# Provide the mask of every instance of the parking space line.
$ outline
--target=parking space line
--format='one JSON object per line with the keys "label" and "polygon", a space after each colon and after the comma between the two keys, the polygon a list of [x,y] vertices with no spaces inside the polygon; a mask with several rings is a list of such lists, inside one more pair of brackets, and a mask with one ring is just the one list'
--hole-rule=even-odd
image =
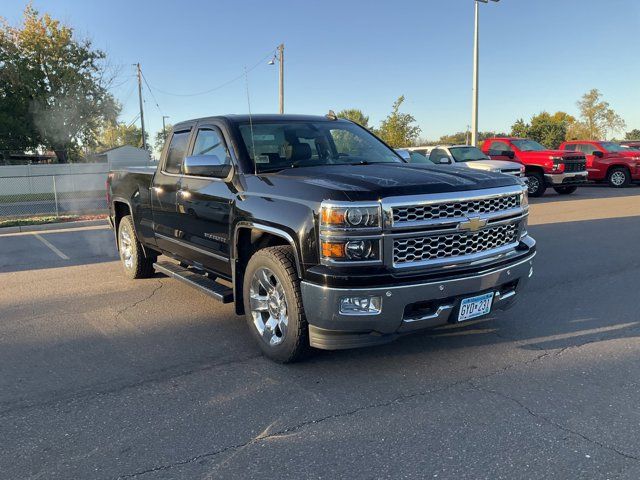
{"label": "parking space line", "polygon": [[62,252],[60,250],[39,234],[35,233],[34,236],[57,255],[61,258],[65,260],[69,260],[69,257]]}

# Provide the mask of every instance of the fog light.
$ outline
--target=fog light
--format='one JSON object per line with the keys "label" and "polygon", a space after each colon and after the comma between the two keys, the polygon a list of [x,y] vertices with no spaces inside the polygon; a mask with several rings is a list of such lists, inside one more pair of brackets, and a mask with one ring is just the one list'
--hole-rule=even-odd
{"label": "fog light", "polygon": [[340,309],[339,307],[340,314],[347,315],[375,315],[381,312],[382,297],[378,296],[355,296],[353,297],[342,297],[340,300]]}

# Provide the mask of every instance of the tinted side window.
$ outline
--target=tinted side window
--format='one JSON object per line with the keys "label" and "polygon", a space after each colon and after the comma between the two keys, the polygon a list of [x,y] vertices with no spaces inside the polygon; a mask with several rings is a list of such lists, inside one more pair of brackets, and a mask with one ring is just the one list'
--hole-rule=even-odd
{"label": "tinted side window", "polygon": [[164,168],[167,173],[172,173],[177,174],[181,172],[182,165],[187,149],[190,131],[183,131],[181,132],[175,132],[172,137],[167,153],[167,157]]}
{"label": "tinted side window", "polygon": [[494,152],[505,152],[512,151],[512,149],[509,145],[504,142],[500,141],[495,141],[490,145],[490,150]]}
{"label": "tinted side window", "polygon": [[449,159],[449,156],[445,150],[439,148],[435,148],[437,149],[432,150],[431,154],[429,158],[432,162],[437,163],[439,163],[440,159],[444,158]]}
{"label": "tinted side window", "polygon": [[217,156],[220,165],[230,164],[231,162],[229,153],[220,134],[217,130],[209,129],[200,129],[197,134],[193,151],[193,155],[200,155]]}
{"label": "tinted side window", "polygon": [[592,145],[588,144],[581,144],[578,146],[579,150],[588,155],[592,155],[595,150],[597,150],[597,148]]}
{"label": "tinted side window", "polygon": [[567,150],[572,151],[576,151],[577,149],[577,145],[575,144],[565,144],[564,149]]}

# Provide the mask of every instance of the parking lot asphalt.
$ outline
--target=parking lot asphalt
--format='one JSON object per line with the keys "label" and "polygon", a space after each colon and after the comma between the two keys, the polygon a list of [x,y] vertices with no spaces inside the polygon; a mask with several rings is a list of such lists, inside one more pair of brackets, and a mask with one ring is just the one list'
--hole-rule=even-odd
{"label": "parking lot asphalt", "polygon": [[303,363],[279,366],[261,356],[244,323],[232,309],[162,275],[139,281],[126,280],[117,261],[112,232],[103,228],[0,236],[0,478],[367,478],[509,479],[516,478],[640,479],[640,317],[638,305],[640,277],[640,187],[620,190],[590,186],[567,198],[552,194],[532,200],[530,233],[539,241],[534,277],[515,308],[486,320],[409,336],[379,348],[318,353]]}

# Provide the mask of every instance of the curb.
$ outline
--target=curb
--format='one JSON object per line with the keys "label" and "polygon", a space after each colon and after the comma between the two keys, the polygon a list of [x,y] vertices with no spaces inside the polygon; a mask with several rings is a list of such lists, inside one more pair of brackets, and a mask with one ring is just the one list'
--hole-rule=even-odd
{"label": "curb", "polygon": [[20,233],[53,230],[59,230],[103,225],[108,226],[109,224],[107,219],[99,219],[97,220],[74,221],[55,223],[50,223],[38,225],[31,225],[8,227],[0,228],[0,236],[4,234]]}

